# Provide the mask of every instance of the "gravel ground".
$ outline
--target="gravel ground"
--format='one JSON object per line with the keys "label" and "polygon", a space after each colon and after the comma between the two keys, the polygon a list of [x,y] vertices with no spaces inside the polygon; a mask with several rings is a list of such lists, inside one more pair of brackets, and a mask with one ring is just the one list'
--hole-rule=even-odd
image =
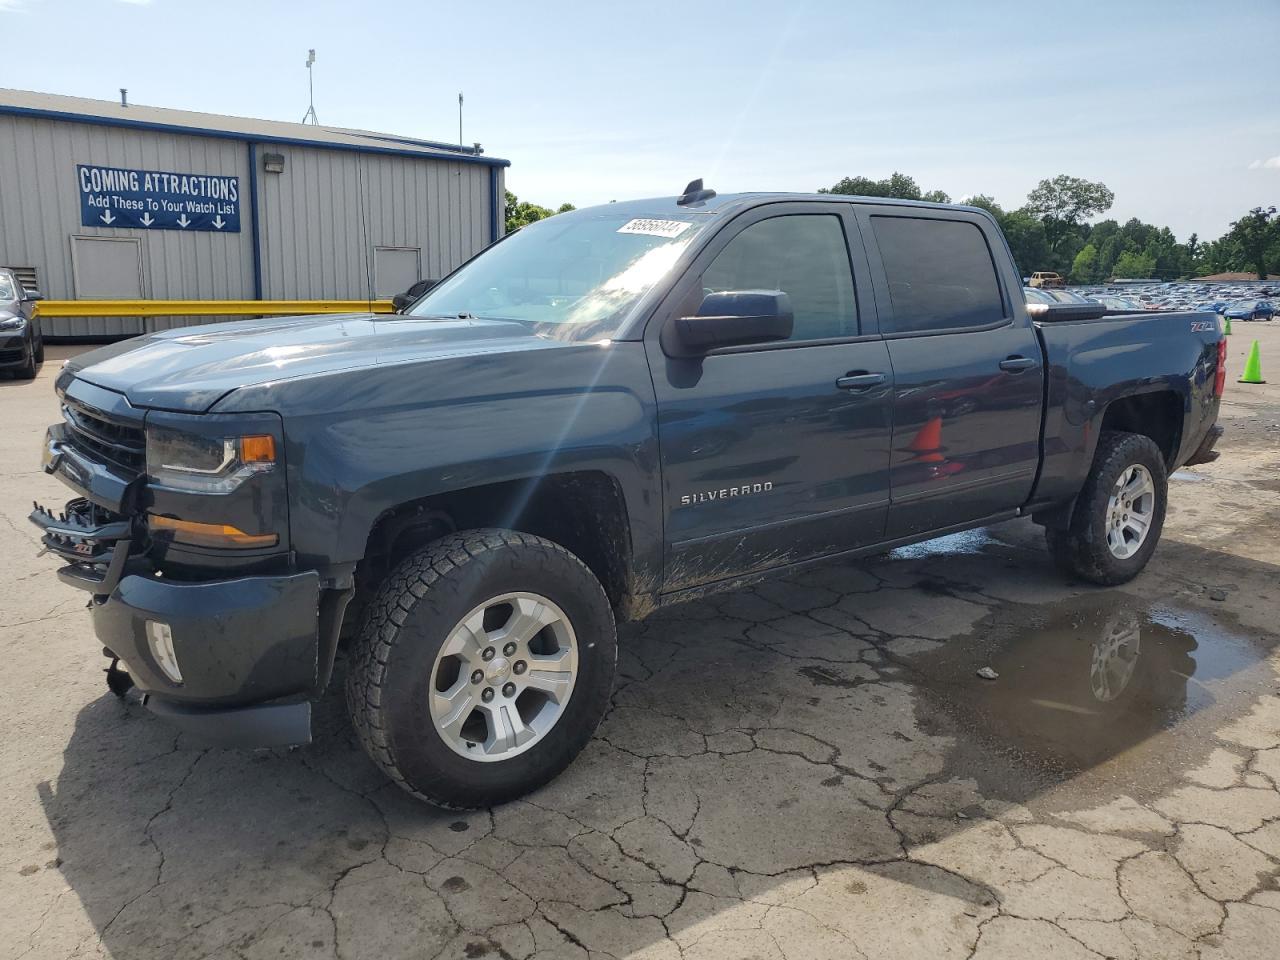
{"label": "gravel ground", "polygon": [[[615,704],[594,742],[565,775],[524,802],[466,815],[423,808],[384,781],[357,747],[336,691],[319,706],[317,744],[297,751],[238,752],[200,749],[136,706],[109,696],[82,599],[57,582],[24,517],[33,498],[60,503],[62,487],[35,469],[42,428],[58,416],[50,383],[67,347],[54,348],[36,384],[0,381],[0,581],[7,585],[0,619],[10,692],[1,715],[0,958],[533,957],[700,958],[1080,957],[1271,957],[1280,933],[1280,323],[1235,325],[1221,460],[1175,474],[1166,535],[1147,572],[1123,589],[1102,590],[1064,582],[1049,565],[1036,528],[1019,521],[897,552],[871,563],[836,565],[667,611],[624,631]],[[1250,339],[1262,341],[1265,387],[1235,384]]]}

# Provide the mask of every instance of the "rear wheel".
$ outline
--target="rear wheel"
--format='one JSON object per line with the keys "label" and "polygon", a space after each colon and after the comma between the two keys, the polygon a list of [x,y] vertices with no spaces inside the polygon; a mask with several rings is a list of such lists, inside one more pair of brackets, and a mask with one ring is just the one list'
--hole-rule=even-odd
{"label": "rear wheel", "polygon": [[1094,583],[1109,585],[1124,583],[1144,569],[1160,538],[1167,503],[1167,472],[1162,453],[1149,436],[1109,430],[1101,436],[1092,469],[1077,500],[1068,529],[1046,528],[1046,539],[1051,555],[1062,570]]}
{"label": "rear wheel", "polygon": [[354,646],[346,694],[354,726],[367,752],[392,779],[416,796],[441,806],[460,808],[488,806],[516,798],[545,783],[566,767],[588,742],[605,711],[612,686],[616,655],[615,625],[607,596],[589,569],[563,547],[540,538],[503,530],[475,530],[448,535],[402,560],[371,601]]}

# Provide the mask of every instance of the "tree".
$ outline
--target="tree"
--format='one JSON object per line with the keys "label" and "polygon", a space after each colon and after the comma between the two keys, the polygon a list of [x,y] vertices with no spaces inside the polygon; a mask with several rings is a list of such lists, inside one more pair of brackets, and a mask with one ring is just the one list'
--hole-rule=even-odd
{"label": "tree", "polygon": [[1151,278],[1156,270],[1156,262],[1154,258],[1147,254],[1129,250],[1125,250],[1116,262],[1114,269],[1114,276],[1122,278]]}
{"label": "tree", "polygon": [[1272,206],[1268,208],[1256,207],[1239,220],[1232,223],[1226,238],[1238,245],[1246,263],[1254,269],[1259,280],[1267,279],[1268,248],[1280,238],[1280,220],[1276,220],[1277,207]]}
{"label": "tree", "polygon": [[1063,174],[1050,179],[1041,180],[1028,196],[1027,210],[1039,218],[1044,225],[1050,251],[1056,252],[1065,238],[1089,218],[1110,209],[1114,201],[1114,193],[1106,185]]}
{"label": "tree", "polygon": [[864,176],[844,177],[830,188],[820,188],[818,192],[823,193],[916,200],[926,199],[935,202],[950,203],[950,197],[943,191],[933,190],[923,194],[918,184],[912,177],[895,171],[887,178],[880,180],[873,180]]}
{"label": "tree", "polygon": [[961,201],[963,205],[978,207],[986,210],[994,216],[999,221],[1005,216],[1005,212],[993,198],[987,195],[978,194]]}
{"label": "tree", "polygon": [[900,199],[915,200],[921,199],[921,190],[915,180],[909,176],[895,171],[888,180],[889,191],[887,196]]}
{"label": "tree", "polygon": [[576,209],[571,203],[564,203],[555,211],[533,203],[521,201],[509,189],[505,194],[505,205],[504,210],[505,216],[506,232],[510,233],[533,222]]}
{"label": "tree", "polygon": [[1087,243],[1075,257],[1070,274],[1070,279],[1076,283],[1088,283],[1095,282],[1098,278],[1097,274],[1098,250],[1092,243]]}
{"label": "tree", "polygon": [[1049,252],[1044,226],[1040,220],[1023,207],[1007,214],[999,221],[1021,275],[1026,277],[1036,270],[1046,269]]}

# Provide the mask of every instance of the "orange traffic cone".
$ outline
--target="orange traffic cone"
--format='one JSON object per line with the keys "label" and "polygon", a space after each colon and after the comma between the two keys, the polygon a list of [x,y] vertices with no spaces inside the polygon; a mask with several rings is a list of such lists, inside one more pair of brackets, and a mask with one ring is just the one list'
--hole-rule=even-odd
{"label": "orange traffic cone", "polygon": [[945,460],[942,450],[941,438],[942,420],[941,416],[935,416],[924,423],[906,449],[916,454],[916,462],[940,462]]}

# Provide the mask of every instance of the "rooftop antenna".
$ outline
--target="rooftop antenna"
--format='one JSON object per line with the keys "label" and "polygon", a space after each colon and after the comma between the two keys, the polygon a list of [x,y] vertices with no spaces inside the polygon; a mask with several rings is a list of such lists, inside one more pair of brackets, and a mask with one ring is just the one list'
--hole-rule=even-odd
{"label": "rooftop antenna", "polygon": [[464,142],[463,139],[463,103],[464,99],[463,94],[460,90],[458,94],[459,131],[459,145],[462,146]]}
{"label": "rooftop antenna", "polygon": [[303,118],[302,123],[310,123],[313,125],[318,125],[318,118],[314,106],[314,97],[313,76],[312,67],[316,60],[315,49],[313,48],[308,50],[308,56],[305,64],[308,71],[309,95],[309,108]]}

